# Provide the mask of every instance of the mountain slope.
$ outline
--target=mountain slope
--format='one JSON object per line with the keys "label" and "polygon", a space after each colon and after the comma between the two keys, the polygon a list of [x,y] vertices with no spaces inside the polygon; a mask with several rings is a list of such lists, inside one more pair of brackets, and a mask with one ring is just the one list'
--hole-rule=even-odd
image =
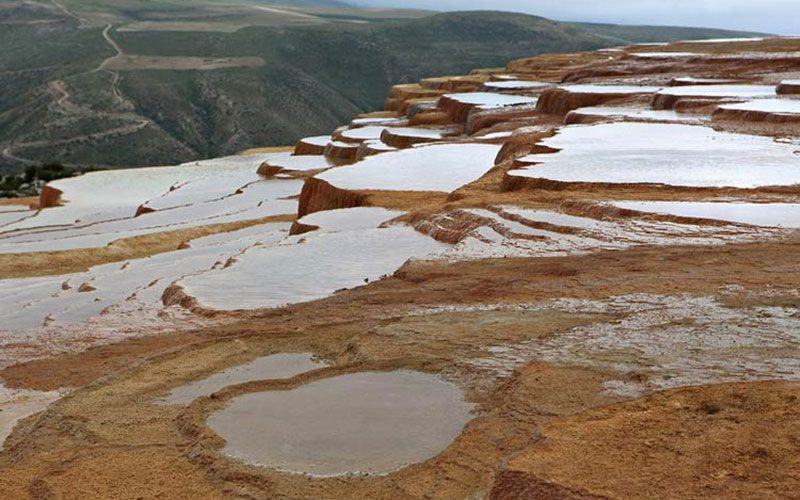
{"label": "mountain slope", "polygon": [[[587,50],[625,42],[626,27],[604,27],[594,32],[592,26],[557,23],[539,17],[495,12],[453,13],[398,19],[398,12],[337,8],[298,10],[261,5],[196,7],[191,18],[186,15],[187,1],[149,2],[128,0],[80,2],[69,0],[62,7],[49,3],[15,2],[0,8],[0,39],[5,49],[0,56],[0,86],[9,90],[0,94],[0,172],[18,171],[27,164],[54,161],[77,165],[126,166],[165,164],[221,155],[250,147],[288,144],[303,136],[326,132],[354,114],[381,108],[388,86],[444,73],[460,73],[475,67],[493,67],[511,59],[547,52]],[[241,25],[246,7],[246,19],[265,23],[257,26]],[[693,31],[694,36],[720,35],[715,31]],[[688,36],[662,30],[658,37]],[[644,35],[631,27],[631,40]]]}

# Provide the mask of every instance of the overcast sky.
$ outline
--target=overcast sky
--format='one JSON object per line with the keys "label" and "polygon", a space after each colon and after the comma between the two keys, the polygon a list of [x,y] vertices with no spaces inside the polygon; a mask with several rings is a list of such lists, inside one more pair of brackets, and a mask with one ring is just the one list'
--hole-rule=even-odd
{"label": "overcast sky", "polygon": [[625,24],[650,24],[711,27],[787,34],[800,34],[800,0],[401,0],[350,0],[355,4],[383,7],[421,8],[435,10],[500,10],[524,12],[559,20],[603,22]]}

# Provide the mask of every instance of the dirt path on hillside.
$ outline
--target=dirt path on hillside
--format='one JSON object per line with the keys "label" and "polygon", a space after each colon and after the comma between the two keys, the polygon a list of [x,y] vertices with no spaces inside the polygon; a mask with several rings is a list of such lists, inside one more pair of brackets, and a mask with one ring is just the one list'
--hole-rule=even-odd
{"label": "dirt path on hillside", "polygon": [[73,13],[57,0],[51,0],[52,4],[57,8],[70,17],[78,21],[82,24],[86,23],[88,21],[80,17]]}
{"label": "dirt path on hillside", "polygon": [[101,63],[94,71],[101,71],[105,69],[108,64],[112,61],[120,58],[124,56],[125,54],[121,47],[117,43],[110,35],[110,31],[114,25],[109,24],[103,29],[102,35],[105,41],[115,50],[116,54],[113,56],[108,58]]}
{"label": "dirt path on hillside", "polygon": [[252,6],[252,8],[263,11],[279,14],[322,22],[327,22],[321,17],[309,14],[287,10],[270,7],[260,6],[256,6]]}
{"label": "dirt path on hillside", "polygon": [[[57,140],[40,140],[15,142],[8,144],[0,151],[0,155],[14,163],[21,163],[25,165],[35,164],[40,162],[19,155],[14,151],[32,147],[53,146],[62,145],[89,140],[94,140],[116,135],[126,135],[135,133],[149,125],[162,130],[157,124],[150,119],[134,112],[136,106],[124,96],[119,87],[122,78],[118,71],[106,69],[106,65],[125,57],[125,52],[113,38],[110,33],[114,25],[108,24],[103,30],[102,35],[107,44],[112,47],[116,54],[106,59],[94,69],[84,74],[100,72],[107,73],[110,77],[110,92],[119,105],[119,111],[105,112],[97,111],[71,101],[73,96],[66,81],[61,79],[51,81],[46,84],[46,88],[55,100],[54,104],[61,110],[65,120],[89,118],[118,120],[132,122],[128,125],[116,127],[96,133],[84,134]],[[45,128],[56,125],[55,121],[45,124]],[[67,12],[65,8],[59,4],[59,8]],[[79,19],[76,15],[69,13],[70,16]]]}

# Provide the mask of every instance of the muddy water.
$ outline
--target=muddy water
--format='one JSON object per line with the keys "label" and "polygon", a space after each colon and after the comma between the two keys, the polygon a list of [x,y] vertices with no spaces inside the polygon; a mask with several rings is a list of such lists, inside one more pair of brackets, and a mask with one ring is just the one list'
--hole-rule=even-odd
{"label": "muddy water", "polygon": [[369,474],[388,473],[404,466],[431,458],[443,450],[457,437],[468,420],[473,405],[464,401],[459,387],[435,376],[411,371],[367,372],[339,376],[311,383],[290,391],[273,391],[249,394],[234,399],[228,407],[209,417],[209,426],[228,442],[222,451],[229,456],[254,464],[292,472],[323,476],[364,473]]}
{"label": "muddy water", "polygon": [[204,379],[176,388],[165,397],[157,401],[159,404],[172,405],[179,405],[188,404],[198,397],[210,395],[227,386],[258,380],[289,378],[302,373],[325,366],[324,364],[313,361],[311,354],[277,354],[260,358],[251,362],[222,371]]}
{"label": "muddy water", "polygon": [[10,390],[0,385],[0,450],[3,448],[3,444],[5,440],[11,433],[18,421],[43,410],[51,403],[58,399],[61,395],[55,391],[48,392],[30,391],[20,391]]}

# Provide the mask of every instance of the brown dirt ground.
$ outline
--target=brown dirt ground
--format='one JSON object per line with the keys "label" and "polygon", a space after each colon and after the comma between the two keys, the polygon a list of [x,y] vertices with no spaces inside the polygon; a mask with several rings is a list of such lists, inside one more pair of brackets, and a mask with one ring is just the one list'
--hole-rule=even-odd
{"label": "brown dirt ground", "polygon": [[[627,497],[626,451],[655,438],[658,451],[645,477],[669,478],[675,475],[674,447],[693,435],[676,432],[692,424],[679,416],[697,417],[696,411],[658,416],[664,395],[635,402],[654,418],[637,426],[637,436],[625,441],[626,426],[617,431],[613,447],[592,434],[602,431],[573,424],[559,435],[562,422],[594,422],[582,412],[621,401],[603,390],[603,382],[627,375],[534,363],[519,370],[509,379],[496,380],[459,362],[480,355],[486,345],[546,337],[578,325],[609,319],[595,315],[578,316],[555,312],[517,313],[443,313],[421,317],[404,317],[404,312],[425,305],[511,303],[559,297],[600,298],[627,293],[714,294],[724,285],[739,285],[755,291],[771,286],[778,292],[772,302],[787,303],[781,292],[796,289],[797,279],[789,270],[800,265],[799,239],[715,248],[645,248],[570,258],[512,259],[459,263],[411,263],[391,278],[314,303],[259,313],[232,326],[214,327],[185,336],[150,338],[11,367],[0,373],[9,386],[45,389],[58,385],[87,385],[16,428],[0,461],[0,476],[10,491],[37,491],[68,499],[93,494],[113,498],[134,498],[158,493],[173,499],[201,491],[203,495],[304,498],[400,498],[433,496],[455,498],[487,494],[502,468],[531,474],[545,491]],[[269,385],[238,386],[186,408],[153,406],[149,401],[176,385],[272,352],[312,352],[334,364],[327,372],[295,377],[289,385],[353,370],[407,368],[442,373],[464,387],[468,399],[480,405],[478,415],[451,446],[436,458],[385,477],[314,480],[241,465],[218,455],[219,439],[203,425],[205,415],[239,393],[266,389]],[[537,456],[550,431],[554,439],[582,431],[599,444],[596,460],[577,461],[565,445],[565,456],[544,454],[546,469],[524,469],[523,457]],[[763,441],[776,480],[761,489],[716,490],[719,494],[761,491],[799,484],[792,472],[791,436],[781,439]],[[740,421],[735,431],[743,436],[762,436],[765,421],[774,428],[780,420],[791,430],[792,417],[765,403],[746,405],[750,418],[728,413]],[[694,453],[707,461],[721,453],[712,443],[729,441],[732,461],[743,448],[721,434],[712,441],[698,433]],[[712,386],[692,390],[694,399],[728,407],[730,399],[715,396],[723,389]],[[768,384],[740,384],[736,389],[749,397],[783,397]],[[619,475],[595,473],[605,450],[619,465]],[[676,495],[699,492],[690,472],[694,462],[685,462],[687,471]],[[613,425],[622,425],[627,410],[601,409]],[[149,470],[140,465],[143,460],[154,465]],[[735,306],[749,304],[743,295]],[[121,470],[132,472],[115,481]]]}
{"label": "brown dirt ground", "polygon": [[525,472],[546,480],[616,498],[796,498],[800,475],[800,387],[798,383],[768,382],[757,384],[740,384],[698,387],[661,393],[636,401],[594,410],[578,415],[553,420],[541,426],[544,440],[511,460],[508,465],[509,470]]}
{"label": "brown dirt ground", "polygon": [[21,198],[8,198],[0,199],[0,205],[4,206],[9,205],[23,205],[30,206],[34,204],[38,203],[38,197],[23,197]]}

